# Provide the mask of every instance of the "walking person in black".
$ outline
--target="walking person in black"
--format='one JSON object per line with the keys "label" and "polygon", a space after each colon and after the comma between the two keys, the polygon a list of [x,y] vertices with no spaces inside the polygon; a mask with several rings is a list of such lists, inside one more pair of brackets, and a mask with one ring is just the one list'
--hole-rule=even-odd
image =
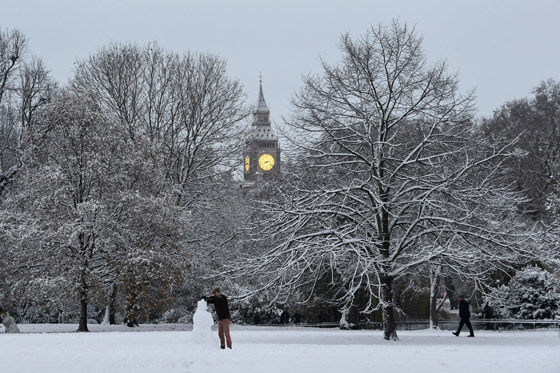
{"label": "walking person in black", "polygon": [[206,302],[209,304],[214,304],[217,316],[219,321],[218,324],[218,332],[220,340],[221,345],[221,349],[225,349],[227,342],[227,346],[230,350],[232,347],[232,343],[230,333],[230,322],[231,318],[230,313],[227,297],[224,295],[220,294],[220,290],[221,289],[217,288],[213,290],[211,297],[205,297]]}
{"label": "walking person in black", "polygon": [[474,337],[474,335],[472,327],[470,321],[470,317],[469,304],[461,294],[459,297],[459,309],[460,323],[457,331],[452,333],[453,334],[458,337],[461,331],[462,327],[466,324],[470,331],[470,335],[467,336],[470,337]]}

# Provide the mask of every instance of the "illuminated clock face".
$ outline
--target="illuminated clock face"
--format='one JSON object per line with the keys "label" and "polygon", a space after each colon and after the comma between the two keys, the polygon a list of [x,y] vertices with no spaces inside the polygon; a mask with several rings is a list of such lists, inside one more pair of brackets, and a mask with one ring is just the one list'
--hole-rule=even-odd
{"label": "illuminated clock face", "polygon": [[245,171],[247,174],[250,170],[250,158],[251,157],[247,156],[245,158]]}
{"label": "illuminated clock face", "polygon": [[259,165],[262,170],[267,171],[271,170],[274,166],[275,162],[275,160],[273,156],[269,154],[264,154],[259,157],[259,162],[258,160]]}

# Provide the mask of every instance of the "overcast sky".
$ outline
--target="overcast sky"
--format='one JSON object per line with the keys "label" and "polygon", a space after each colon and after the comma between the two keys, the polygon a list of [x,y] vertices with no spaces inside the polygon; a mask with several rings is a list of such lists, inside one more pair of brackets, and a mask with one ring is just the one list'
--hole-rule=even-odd
{"label": "overcast sky", "polygon": [[364,33],[370,25],[380,23],[389,24],[394,18],[415,26],[418,34],[424,36],[424,48],[430,61],[447,60],[451,71],[458,71],[463,91],[476,88],[479,115],[487,116],[504,102],[530,95],[532,89],[543,80],[550,78],[560,81],[560,1],[556,0],[464,0],[383,1],[373,0],[318,1],[294,0],[212,0],[151,0],[5,0],[0,6],[0,26],[5,29],[18,28],[29,38],[32,53],[42,58],[57,80],[63,84],[72,76],[74,61],[85,58],[110,42],[133,41],[143,44],[154,40],[166,49],[181,52],[188,50],[213,53],[227,59],[229,74],[243,83],[250,103],[257,102],[259,73],[263,73],[263,89],[274,122],[289,112],[289,99],[301,83],[301,75],[320,71],[320,57],[335,63],[340,55],[337,46],[340,35],[346,31],[357,37]]}

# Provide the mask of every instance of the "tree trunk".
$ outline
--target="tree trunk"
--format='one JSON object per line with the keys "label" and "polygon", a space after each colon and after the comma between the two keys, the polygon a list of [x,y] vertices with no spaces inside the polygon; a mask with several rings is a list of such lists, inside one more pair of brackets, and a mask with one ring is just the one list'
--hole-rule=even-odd
{"label": "tree trunk", "polygon": [[87,325],[87,293],[85,290],[81,290],[83,291],[80,291],[80,312],[78,332],[87,332],[89,331]]}
{"label": "tree trunk", "polygon": [[437,298],[439,291],[439,268],[433,268],[430,272],[430,329],[437,329],[439,326]]}
{"label": "tree trunk", "polygon": [[116,325],[116,321],[114,308],[110,308],[109,313],[109,324],[112,325]]}
{"label": "tree trunk", "polygon": [[439,325],[438,326],[439,322],[437,308],[437,296],[439,288],[437,282],[438,280],[431,277],[430,280],[431,281],[430,288],[430,329],[438,329]]}
{"label": "tree trunk", "polygon": [[458,307],[458,303],[456,295],[456,290],[452,280],[450,277],[446,277],[445,279],[446,293],[450,303],[450,308],[451,310],[459,308]]}
{"label": "tree trunk", "polygon": [[86,272],[84,268],[87,268],[87,261],[82,269],[80,279],[80,287],[79,291],[80,297],[80,311],[78,332],[88,332],[87,322],[88,316],[87,308],[88,304],[88,287],[86,279]]}
{"label": "tree trunk", "polygon": [[384,275],[379,279],[381,279],[382,307],[383,317],[384,339],[387,340],[398,340],[396,329],[394,314],[393,290],[392,288],[393,278],[390,276]]}
{"label": "tree trunk", "polygon": [[103,320],[101,324],[104,325],[109,325],[109,314],[110,312],[108,304],[105,308]]}
{"label": "tree trunk", "polygon": [[340,320],[339,323],[339,328],[342,329],[347,330],[351,329],[350,324],[347,319],[348,311],[347,309],[344,309],[341,314]]}
{"label": "tree trunk", "polygon": [[125,311],[126,313],[124,321],[125,324],[130,327],[139,326],[137,321],[138,313],[138,307],[136,303],[137,294],[132,291],[125,296],[126,304]]}
{"label": "tree trunk", "polygon": [[117,292],[117,287],[115,283],[112,288],[108,307],[109,309],[109,324],[112,325],[116,325],[115,314],[115,308]]}

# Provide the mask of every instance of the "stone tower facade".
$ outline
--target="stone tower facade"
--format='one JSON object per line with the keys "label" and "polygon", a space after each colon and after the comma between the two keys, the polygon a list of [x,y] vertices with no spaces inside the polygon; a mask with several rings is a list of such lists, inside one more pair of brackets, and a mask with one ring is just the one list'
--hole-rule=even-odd
{"label": "stone tower facade", "polygon": [[280,150],[278,138],[271,125],[270,111],[265,100],[262,87],[262,79],[261,77],[259,96],[256,109],[253,114],[254,115],[251,130],[246,140],[244,155],[244,181],[255,181],[280,175]]}

